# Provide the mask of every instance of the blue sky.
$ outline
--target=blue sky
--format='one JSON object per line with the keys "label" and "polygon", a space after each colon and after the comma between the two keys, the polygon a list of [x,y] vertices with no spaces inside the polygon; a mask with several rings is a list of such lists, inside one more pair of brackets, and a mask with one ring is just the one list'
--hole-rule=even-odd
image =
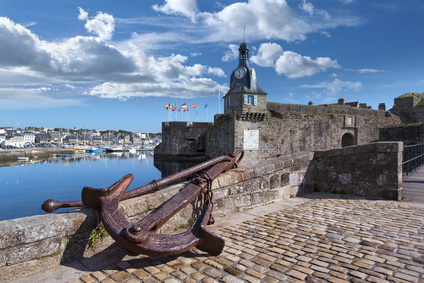
{"label": "blue sky", "polygon": [[[382,101],[388,109],[392,107],[394,98],[407,92],[424,92],[424,16],[424,2],[420,0],[290,0],[212,1],[194,0],[140,1],[20,0],[12,1],[0,0],[0,126],[22,127],[27,126],[99,129],[120,129],[155,133],[161,131],[161,122],[171,120],[212,121],[213,115],[224,109],[218,98],[227,92],[231,73],[238,65],[238,47],[245,37],[250,50],[251,64],[256,70],[259,84],[268,94],[268,101],[285,103],[306,104],[312,100],[315,104],[336,103],[339,98],[366,103],[376,109]],[[168,103],[180,106],[186,102],[190,113],[172,113],[164,108]],[[198,102],[198,116],[191,106]]]}

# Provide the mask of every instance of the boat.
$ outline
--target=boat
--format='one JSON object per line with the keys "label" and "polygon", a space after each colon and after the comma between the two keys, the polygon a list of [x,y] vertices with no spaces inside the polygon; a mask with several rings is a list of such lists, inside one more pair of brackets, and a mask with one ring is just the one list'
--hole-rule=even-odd
{"label": "boat", "polygon": [[18,161],[28,161],[29,159],[29,157],[18,157],[18,159],[17,157]]}
{"label": "boat", "polygon": [[89,153],[102,153],[103,151],[102,149],[92,148],[90,149],[86,149],[86,151],[84,152]]}
{"label": "boat", "polygon": [[62,154],[62,158],[68,158],[72,157],[72,154]]}
{"label": "boat", "polygon": [[106,148],[105,151],[110,153],[111,152],[122,152],[124,151],[122,147],[108,147],[110,148]]}

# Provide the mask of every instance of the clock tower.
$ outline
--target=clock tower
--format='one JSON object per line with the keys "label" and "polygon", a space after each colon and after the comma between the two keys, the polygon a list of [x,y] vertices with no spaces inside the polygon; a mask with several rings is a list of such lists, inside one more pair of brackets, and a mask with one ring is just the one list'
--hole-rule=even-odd
{"label": "clock tower", "polygon": [[244,41],[239,48],[239,66],[232,72],[230,80],[230,89],[224,97],[224,115],[231,115],[240,120],[251,120],[261,121],[265,120],[267,115],[267,94],[261,89],[257,83],[256,73],[254,69],[249,67],[249,50],[246,43]]}

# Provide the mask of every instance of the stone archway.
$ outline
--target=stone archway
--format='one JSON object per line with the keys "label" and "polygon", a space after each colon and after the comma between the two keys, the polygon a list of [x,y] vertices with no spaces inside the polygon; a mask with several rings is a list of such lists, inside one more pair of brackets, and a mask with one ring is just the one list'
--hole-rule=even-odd
{"label": "stone archway", "polygon": [[342,137],[342,147],[351,146],[356,145],[356,143],[354,135],[350,133],[345,133]]}

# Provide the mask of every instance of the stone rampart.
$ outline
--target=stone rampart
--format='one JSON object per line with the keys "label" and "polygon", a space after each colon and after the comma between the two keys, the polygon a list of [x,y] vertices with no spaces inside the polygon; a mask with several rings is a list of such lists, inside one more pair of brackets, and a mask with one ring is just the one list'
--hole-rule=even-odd
{"label": "stone rampart", "polygon": [[359,146],[355,146],[325,151],[317,151],[314,158],[315,166],[315,184],[317,190],[324,191],[369,197],[385,198],[397,200],[401,197],[402,183],[402,159],[403,143],[399,142],[380,142]]}
{"label": "stone rampart", "polygon": [[[401,163],[401,157],[399,153],[402,149],[402,143],[383,143],[351,147],[323,152],[303,152],[249,164],[222,174],[213,182],[215,221],[219,221],[219,217],[275,201],[309,193],[318,188],[328,191],[344,189],[347,193],[394,198],[394,192],[400,190],[401,180],[395,165]],[[77,260],[82,262],[100,252],[104,253],[113,251],[116,257],[119,250],[109,236],[102,237],[99,229],[97,212],[87,208],[83,208],[64,213],[43,215],[0,221],[0,283],[61,264]],[[154,193],[121,202],[120,207],[129,221],[136,222],[160,206],[178,192],[184,184],[180,184],[161,189]],[[199,198],[172,218],[161,229],[160,233],[178,233],[182,226],[187,225],[189,219],[197,216],[203,201]],[[362,188],[356,192],[355,187]],[[369,160],[368,164],[361,160]]]}
{"label": "stone rampart", "polygon": [[379,141],[401,141],[405,143],[410,144],[420,143],[424,142],[424,123],[417,123],[415,124],[407,124],[398,126],[382,127],[379,130]]}
{"label": "stone rampart", "polygon": [[162,143],[155,148],[155,158],[162,159],[160,158],[173,159],[184,159],[188,157],[192,158],[196,157],[201,159],[205,159],[206,133],[207,128],[211,126],[213,123],[197,122],[192,123],[188,122],[162,122]]}

